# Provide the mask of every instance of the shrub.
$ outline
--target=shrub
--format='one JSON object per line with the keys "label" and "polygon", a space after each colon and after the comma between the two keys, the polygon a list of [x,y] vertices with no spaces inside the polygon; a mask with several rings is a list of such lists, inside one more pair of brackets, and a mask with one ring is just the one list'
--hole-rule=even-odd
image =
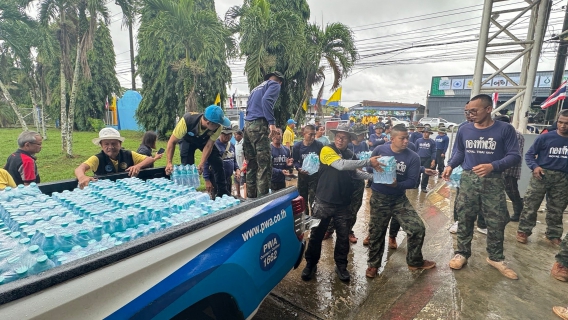
{"label": "shrub", "polygon": [[88,118],[88,120],[90,127],[93,131],[98,132],[104,128],[105,128],[105,124],[103,120],[100,119]]}

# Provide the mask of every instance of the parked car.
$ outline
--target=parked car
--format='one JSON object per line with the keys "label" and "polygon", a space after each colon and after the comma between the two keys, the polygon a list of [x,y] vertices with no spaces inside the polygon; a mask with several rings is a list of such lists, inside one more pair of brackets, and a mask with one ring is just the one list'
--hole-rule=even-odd
{"label": "parked car", "polygon": [[[397,119],[399,118],[394,117],[390,117],[393,127],[394,125],[403,124],[407,127],[409,126],[409,122],[407,121]],[[386,123],[387,119],[388,118],[386,118],[381,121],[384,123]]]}
{"label": "parked car", "polygon": [[459,126],[458,125],[457,123],[450,122],[442,118],[429,118],[425,117],[421,119],[420,119],[419,123],[425,125],[423,126],[432,127],[438,127],[443,123],[446,128],[450,129],[455,126]]}

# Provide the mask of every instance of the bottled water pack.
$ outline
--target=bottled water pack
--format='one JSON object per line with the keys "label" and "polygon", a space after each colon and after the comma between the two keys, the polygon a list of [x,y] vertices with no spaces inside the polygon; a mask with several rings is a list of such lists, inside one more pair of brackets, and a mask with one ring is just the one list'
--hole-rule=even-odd
{"label": "bottled water pack", "polygon": [[357,156],[359,160],[369,160],[371,158],[372,152],[373,151],[362,151],[364,152],[360,152]]}
{"label": "bottled water pack", "polygon": [[396,178],[396,159],[392,156],[381,156],[378,160],[379,163],[382,164],[383,172],[380,172],[374,169],[373,170],[373,182],[383,184],[392,184]]}
{"label": "bottled water pack", "polygon": [[303,161],[302,167],[301,169],[308,172],[309,175],[313,175],[314,173],[318,172],[320,163],[318,155],[312,152],[308,154],[307,154]]}
{"label": "bottled water pack", "polygon": [[160,178],[143,181],[137,178],[129,178],[115,181],[101,180],[91,182],[87,188],[70,191],[56,192],[49,196],[42,194],[35,183],[25,187],[21,185],[16,188],[7,188],[0,193],[0,285],[51,269],[56,266],[65,264],[177,225],[238,205],[240,201],[227,195],[211,200],[208,194],[196,191],[194,186],[199,186],[199,177],[196,167],[189,166],[177,166],[171,180]]}

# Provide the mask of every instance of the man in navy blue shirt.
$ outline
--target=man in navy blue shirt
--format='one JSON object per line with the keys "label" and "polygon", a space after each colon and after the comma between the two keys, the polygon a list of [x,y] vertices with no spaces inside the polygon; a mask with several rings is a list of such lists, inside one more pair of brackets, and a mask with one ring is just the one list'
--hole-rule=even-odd
{"label": "man in navy blue shirt", "polygon": [[371,150],[372,150],[376,147],[383,144],[387,141],[386,136],[383,132],[383,131],[385,127],[385,126],[381,124],[383,123],[375,125],[374,130],[375,128],[375,133],[371,134],[367,143],[370,149]]}
{"label": "man in navy blue shirt", "polygon": [[[436,148],[436,142],[430,138],[430,134],[434,132],[429,128],[424,130],[423,137],[416,140],[417,153],[420,158],[421,165],[427,168],[435,168]],[[426,193],[429,180],[429,175],[423,173],[421,183],[421,188],[422,192]],[[420,182],[419,178],[416,185]]]}
{"label": "man in navy blue shirt", "polygon": [[421,219],[412,206],[405,194],[406,190],[414,188],[420,172],[420,160],[417,154],[407,149],[408,141],[408,132],[404,125],[394,126],[391,135],[392,140],[391,144],[380,146],[373,151],[372,156],[394,156],[396,160],[396,178],[392,184],[385,184],[373,183],[370,204],[371,209],[370,214],[369,231],[370,233],[368,267],[366,271],[366,276],[374,279],[381,265],[384,251],[386,231],[391,217],[395,218],[407,233],[408,237],[407,241],[408,247],[406,260],[409,270],[430,269],[436,266],[435,262],[423,259],[422,249],[425,233],[425,227]]}
{"label": "man in navy blue shirt", "polygon": [[454,167],[461,165],[463,169],[460,184],[460,192],[456,202],[459,220],[457,236],[457,249],[449,264],[452,269],[458,270],[464,266],[471,255],[471,245],[475,220],[481,206],[488,227],[487,240],[488,263],[497,269],[505,276],[510,279],[518,279],[517,274],[504,263],[503,244],[505,226],[509,221],[504,184],[502,174],[504,170],[518,164],[521,159],[515,129],[509,124],[491,119],[491,114],[493,101],[490,96],[482,94],[472,98],[465,108],[465,113],[470,115],[473,122],[466,124],[459,129],[456,138],[456,151],[444,171],[443,178],[448,181]]}
{"label": "man in navy blue shirt", "polygon": [[441,174],[443,172],[445,165],[445,159],[449,144],[449,137],[448,139],[446,128],[442,127],[438,129],[438,134],[435,140],[436,142],[436,161],[438,170]]}
{"label": "man in navy blue shirt", "polygon": [[290,154],[290,150],[282,145],[283,138],[281,129],[277,127],[277,132],[272,137],[271,150],[273,167],[272,168],[272,177],[270,190],[277,191],[286,187],[286,182],[285,177],[293,175],[289,172],[292,167],[293,161]]}
{"label": "man in navy blue shirt", "polygon": [[298,172],[298,179],[297,186],[299,194],[303,197],[310,210],[315,199],[315,193],[317,188],[319,176],[319,172],[310,175],[302,169],[303,161],[309,153],[314,153],[318,155],[323,147],[323,144],[315,139],[315,127],[312,125],[306,125],[303,129],[302,133],[303,135],[303,140],[295,143],[292,150],[293,164]]}
{"label": "man in navy blue shirt", "polygon": [[266,75],[262,83],[252,90],[248,100],[245,121],[243,150],[247,164],[247,198],[255,198],[268,194],[271,179],[272,167],[270,143],[271,136],[276,133],[275,119],[273,107],[278,98],[284,77],[280,72],[276,71]]}
{"label": "man in navy blue shirt", "polygon": [[412,132],[412,134],[410,134],[409,141],[415,144],[416,140],[423,137],[422,131],[424,130],[425,126],[421,124],[418,124],[416,127],[416,132]]}
{"label": "man in navy blue shirt", "polygon": [[557,130],[538,136],[525,155],[525,161],[533,173],[524,198],[524,204],[516,237],[518,242],[527,243],[532,230],[536,226],[537,212],[545,196],[547,197],[546,208],[546,217],[547,229],[545,235],[550,242],[556,245],[560,245],[563,232],[562,215],[568,204],[568,197],[566,193],[568,182],[568,127],[568,109],[560,113],[558,120]]}

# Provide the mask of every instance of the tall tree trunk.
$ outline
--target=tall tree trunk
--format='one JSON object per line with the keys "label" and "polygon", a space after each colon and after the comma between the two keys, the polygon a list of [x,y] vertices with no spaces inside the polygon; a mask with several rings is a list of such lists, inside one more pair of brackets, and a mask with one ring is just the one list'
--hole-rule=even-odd
{"label": "tall tree trunk", "polygon": [[28,132],[28,128],[26,124],[25,120],[19,111],[17,106],[15,102],[12,98],[7,88],[1,80],[0,81],[0,88],[5,98],[8,102],[12,108],[19,120],[23,130]]}
{"label": "tall tree trunk", "polygon": [[[61,48],[60,69],[60,101],[61,105],[60,112],[60,127],[61,131],[62,153],[65,153],[67,149],[67,114],[66,93],[66,89],[67,83],[65,75],[65,67],[67,56],[65,53],[64,35],[62,35],[62,39],[60,39]],[[65,15],[62,11],[60,19],[60,27],[62,27],[64,32],[65,19]]]}
{"label": "tall tree trunk", "polygon": [[82,53],[82,42],[78,39],[76,58],[73,76],[69,107],[67,125],[68,125],[67,132],[67,156],[72,158],[73,154],[72,147],[73,146],[72,142],[74,126],[74,110],[77,98],[77,94],[79,87],[80,58]]}
{"label": "tall tree trunk", "polygon": [[323,94],[323,90],[325,82],[326,81],[322,81],[321,87],[320,87],[316,101],[317,114],[319,115],[320,121],[324,122],[324,118],[323,107],[321,104],[321,99]]}
{"label": "tall tree trunk", "polygon": [[136,91],[135,72],[134,48],[133,41],[133,29],[132,22],[128,22],[129,34],[130,50],[131,76],[132,86],[132,90]]}
{"label": "tall tree trunk", "polygon": [[43,140],[47,140],[47,136],[45,124],[45,118],[44,114],[45,100],[42,87],[40,86],[36,76],[34,76],[33,79],[37,88],[38,88],[41,107],[41,109],[39,117],[40,124]]}
{"label": "tall tree trunk", "polygon": [[37,106],[38,106],[36,98],[35,90],[36,89],[32,88],[30,90],[30,96],[32,103],[32,112],[35,128],[36,126],[36,132],[40,133],[40,129],[39,116],[37,112]]}

